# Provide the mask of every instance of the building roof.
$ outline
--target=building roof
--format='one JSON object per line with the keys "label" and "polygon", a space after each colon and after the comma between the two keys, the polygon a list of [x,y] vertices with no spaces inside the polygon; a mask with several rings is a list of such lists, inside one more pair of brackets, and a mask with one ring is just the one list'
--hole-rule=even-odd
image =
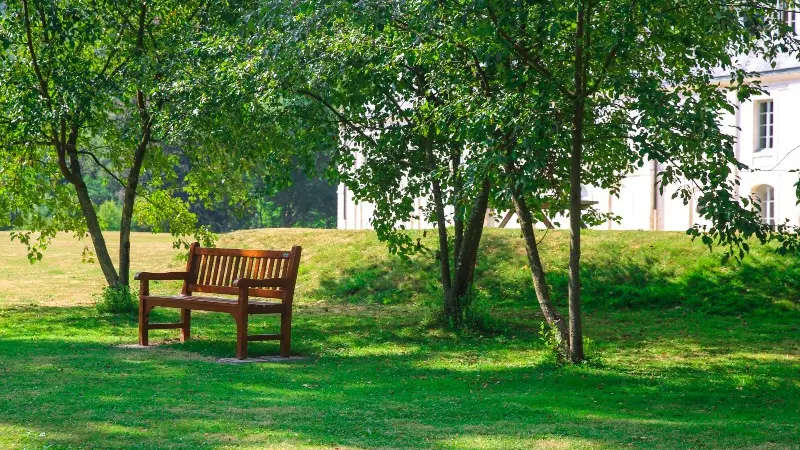
{"label": "building roof", "polygon": [[[774,61],[774,68],[771,62],[761,57],[749,56],[739,57],[736,63],[748,72],[753,72],[758,73],[763,77],[767,77],[772,75],[797,73],[798,79],[800,79],[800,55],[788,54],[779,54]],[[729,79],[728,72],[718,69],[715,73],[715,80],[724,81]]]}

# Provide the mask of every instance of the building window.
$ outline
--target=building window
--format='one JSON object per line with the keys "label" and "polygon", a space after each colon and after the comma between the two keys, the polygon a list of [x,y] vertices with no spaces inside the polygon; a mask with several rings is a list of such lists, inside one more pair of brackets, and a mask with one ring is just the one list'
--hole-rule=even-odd
{"label": "building window", "polygon": [[769,185],[761,185],[754,188],[752,192],[754,197],[754,201],[758,202],[760,207],[762,220],[765,224],[773,226],[775,225],[775,192],[773,187]]}
{"label": "building window", "polygon": [[347,187],[343,185],[342,196],[342,202],[343,212],[342,210],[343,216],[343,220],[347,221]]}
{"label": "building window", "polygon": [[772,100],[766,100],[757,102],[758,120],[757,151],[773,148],[774,140],[774,104]]}
{"label": "building window", "polygon": [[778,4],[778,11],[779,19],[783,22],[787,24],[792,30],[796,30],[796,13],[794,9],[788,5],[786,1],[781,0]]}

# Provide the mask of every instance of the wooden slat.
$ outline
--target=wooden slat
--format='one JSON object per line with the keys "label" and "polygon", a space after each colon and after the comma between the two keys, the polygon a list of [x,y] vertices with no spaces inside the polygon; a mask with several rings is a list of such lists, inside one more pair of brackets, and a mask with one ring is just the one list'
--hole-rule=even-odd
{"label": "wooden slat", "polygon": [[282,299],[284,295],[282,291],[275,289],[249,289],[249,295],[253,297],[271,298],[278,299]]}
{"label": "wooden slat", "polygon": [[213,268],[209,278],[206,282],[206,284],[213,285],[215,282],[218,271],[219,271],[222,257],[218,256],[213,256],[212,261],[212,266]]}
{"label": "wooden slat", "polygon": [[197,257],[200,258],[200,273],[197,274],[197,284],[201,284],[205,283],[206,275],[208,272],[208,255],[201,255]]}
{"label": "wooden slat", "polygon": [[230,270],[230,265],[231,267],[233,261],[233,257],[229,256],[224,256],[223,258],[225,262],[220,271],[220,276],[217,285],[227,287],[226,278]]}
{"label": "wooden slat", "polygon": [[261,279],[265,278],[265,274],[267,269],[268,260],[265,258],[261,258],[260,261],[259,273],[252,278]]}
{"label": "wooden slat", "polygon": [[246,260],[246,264],[243,265],[241,275],[240,273],[240,278],[250,277],[249,276],[251,270],[253,259],[252,257],[247,257]]}
{"label": "wooden slat", "polygon": [[289,261],[290,260],[286,259],[281,261],[279,273],[274,277],[278,278],[285,278],[288,270]]}
{"label": "wooden slat", "polygon": [[247,263],[243,266],[245,268],[244,269],[240,277],[241,278],[248,278],[252,272],[252,268],[254,259],[255,258],[250,257],[246,258]]}
{"label": "wooden slat", "polygon": [[280,273],[278,277],[281,278],[285,278],[287,274],[290,261],[287,259],[282,261]]}
{"label": "wooden slat", "polygon": [[268,264],[266,273],[264,278],[274,278],[274,274],[273,276],[276,260],[272,258],[270,258]]}
{"label": "wooden slat", "polygon": [[281,260],[279,261],[278,262],[278,269],[277,267],[276,272],[274,275],[275,278],[281,278],[283,277],[284,269],[285,266],[288,262],[288,260]]}
{"label": "wooden slat", "polygon": [[282,260],[273,260],[272,271],[267,276],[267,278],[278,278],[279,276],[278,274],[279,268],[282,262]]}
{"label": "wooden slat", "polygon": [[202,279],[204,268],[204,256],[198,255],[194,257],[198,259],[198,266],[196,282],[200,283]]}
{"label": "wooden slat", "polygon": [[245,257],[240,257],[242,258],[238,258],[238,261],[231,276],[230,283],[228,284],[232,285],[233,281],[239,278],[241,278],[241,275],[247,262]]}
{"label": "wooden slat", "polygon": [[[230,295],[239,295],[239,288],[223,286],[201,285],[194,284],[189,286],[192,292],[197,292],[212,293]],[[275,288],[252,288],[248,290],[251,297],[256,297],[280,299],[283,299],[284,292]]]}
{"label": "wooden slat", "polygon": [[236,300],[218,299],[191,297],[186,298],[176,297],[152,297],[148,299],[148,305],[169,307],[185,309],[203,310],[207,311],[226,312],[232,312],[237,306]]}
{"label": "wooden slat", "polygon": [[208,285],[213,285],[219,270],[219,263],[220,257],[216,256],[211,256],[211,270],[210,270],[207,278],[205,279],[203,284]]}
{"label": "wooden slat", "polygon": [[197,284],[205,284],[206,280],[211,269],[210,261],[210,257],[206,255],[201,255],[203,267],[201,271],[201,275],[198,278]]}
{"label": "wooden slat", "polygon": [[219,286],[211,285],[191,285],[192,292],[201,292],[222,294],[231,295],[236,295],[239,293],[239,289],[234,287]]}
{"label": "wooden slat", "polygon": [[234,280],[235,280],[242,277],[242,274],[247,264],[247,257],[241,257],[237,263],[234,272],[231,277],[231,285],[233,281]]}
{"label": "wooden slat", "polygon": [[231,286],[232,282],[231,277],[238,265],[239,257],[231,256],[229,259],[228,264],[226,268],[225,275],[222,282],[224,286]]}
{"label": "wooden slat", "polygon": [[217,280],[219,276],[219,272],[220,272],[222,268],[222,264],[224,261],[224,257],[215,255],[214,258],[214,265],[213,272],[211,278],[207,282],[208,285],[217,285]]}
{"label": "wooden slat", "polygon": [[255,280],[251,283],[247,283],[249,287],[255,289],[264,288],[273,289],[277,287],[283,287],[288,285],[291,281],[284,278],[264,278],[266,279]]}
{"label": "wooden slat", "polygon": [[219,270],[217,276],[212,284],[218,286],[224,286],[223,281],[229,258],[226,256],[220,256],[220,263]]}
{"label": "wooden slat", "polygon": [[235,256],[243,257],[244,256],[266,258],[287,259],[290,257],[291,253],[287,251],[271,250],[260,250],[238,249],[208,248],[203,247],[196,250],[196,254],[206,255]]}
{"label": "wooden slat", "polygon": [[199,269],[198,272],[197,283],[202,283],[207,269],[207,256],[205,255],[197,255],[196,257],[200,259]]}
{"label": "wooden slat", "polygon": [[204,281],[204,284],[208,284],[211,283],[211,282],[213,275],[214,270],[217,264],[217,260],[218,258],[214,256],[208,256],[209,260],[209,264]]}

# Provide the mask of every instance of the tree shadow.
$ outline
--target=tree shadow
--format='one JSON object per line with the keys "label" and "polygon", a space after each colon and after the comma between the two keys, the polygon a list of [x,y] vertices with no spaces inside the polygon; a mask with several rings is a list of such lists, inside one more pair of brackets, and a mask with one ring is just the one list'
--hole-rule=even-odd
{"label": "tree shadow", "polygon": [[[79,315],[77,310],[56,312],[41,325],[50,333],[31,336],[8,332],[0,342],[1,369],[4,389],[0,397],[0,431],[30,433],[30,447],[100,446],[152,448],[207,448],[225,446],[349,446],[357,448],[457,448],[483,446],[491,448],[527,448],[550,445],[653,448],[747,446],[771,443],[779,447],[792,447],[800,437],[795,423],[800,402],[796,360],[773,355],[758,359],[733,355],[702,367],[691,365],[626,367],[613,364],[559,368],[546,363],[525,343],[451,337],[439,338],[411,335],[402,323],[370,329],[370,319],[356,316],[346,323],[337,315],[320,315],[297,323],[297,334],[323,343],[302,349],[320,352],[315,362],[290,365],[219,365],[214,359],[218,350],[213,343],[197,354],[190,346],[168,345],[149,351],[133,351],[110,346],[114,339],[98,342],[96,331],[119,326],[128,340],[136,336],[133,325],[111,321],[80,333],[81,327],[93,321],[68,320],[63,328],[52,328],[63,316]],[[199,315],[198,321],[212,337],[229,332],[219,315]]]}
{"label": "tree shadow", "polygon": [[[613,238],[624,242],[643,241],[632,251],[615,241],[590,240],[585,247],[581,273],[583,302],[588,309],[651,308],[663,309],[681,307],[701,312],[719,314],[768,313],[788,313],[793,316],[800,315],[800,256],[779,257],[767,249],[752,252],[742,263],[720,264],[719,254],[708,253],[705,247],[687,242],[677,249],[669,248],[670,241],[650,245],[636,232],[629,233],[612,233]],[[438,264],[431,255],[417,255],[408,262],[395,257],[378,260],[353,260],[336,272],[325,273],[311,296],[332,304],[397,304],[410,303],[437,305],[441,302]],[[528,320],[532,317],[525,309],[537,304],[521,240],[511,232],[500,233],[487,233],[483,241],[476,273],[476,287],[492,312],[511,318],[523,314]],[[567,263],[568,243],[558,233],[543,249],[544,261],[553,298],[557,305],[565,306],[568,281]]]}
{"label": "tree shadow", "polygon": [[[630,309],[683,307],[699,312],[736,315],[750,312],[800,313],[800,256],[777,256],[769,249],[754,250],[740,265],[733,262],[724,265],[720,263],[720,253],[710,253],[698,243],[685,242],[681,248],[668,248],[675,240],[655,241],[651,246],[638,232],[624,233],[617,232],[606,237],[610,242],[596,238],[585,243],[581,269],[582,301],[590,309]],[[507,235],[489,235],[483,244],[482,258],[476,274],[477,286],[489,293],[492,302],[510,307],[537,303],[520,240]],[[548,282],[557,305],[565,306],[568,283],[567,261],[568,243],[559,237],[543,249]],[[595,237],[606,235],[595,232]]]}
{"label": "tree shadow", "polygon": [[370,304],[395,304],[424,301],[436,296],[439,290],[438,279],[430,274],[436,270],[434,263],[422,255],[409,260],[404,260],[398,257],[392,257],[385,261],[363,260],[351,264],[335,273],[324,274],[320,279],[319,286],[311,295],[316,298],[321,298],[331,303]]}

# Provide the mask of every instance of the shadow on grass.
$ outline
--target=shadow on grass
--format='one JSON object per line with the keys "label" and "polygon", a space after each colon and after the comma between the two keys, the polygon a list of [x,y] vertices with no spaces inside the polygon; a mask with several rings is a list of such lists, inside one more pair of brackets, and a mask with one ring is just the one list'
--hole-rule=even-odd
{"label": "shadow on grass", "polygon": [[[798,352],[797,341],[776,341],[773,337],[781,322],[767,318],[744,325],[740,319],[721,317],[687,335],[696,316],[682,317],[676,313],[656,317],[631,311],[588,323],[609,336],[607,364],[559,368],[543,363],[542,351],[528,342],[471,337],[420,329],[411,310],[388,307],[324,309],[309,307],[295,318],[296,351],[320,357],[310,364],[222,366],[214,358],[231,355],[234,339],[231,319],[223,314],[196,314],[193,330],[197,339],[184,345],[173,344],[146,351],[119,349],[114,344],[134,342],[136,334],[134,318],[99,317],[89,308],[3,310],[0,314],[0,442],[22,443],[31,447],[77,447],[204,448],[225,446],[264,447],[307,446],[375,448],[525,448],[554,445],[605,447],[734,447],[766,445],[789,448],[800,439],[796,425],[800,403],[797,359],[786,356]],[[273,343],[260,343],[254,350],[265,353],[278,352]],[[630,361],[640,350],[653,350],[653,357]],[[621,320],[631,337],[615,335]],[[160,338],[175,338],[174,332],[162,332]]]}
{"label": "shadow on grass", "polygon": [[[794,316],[800,314],[800,257],[779,257],[767,249],[759,249],[747,257],[741,265],[734,263],[720,265],[720,253],[710,253],[698,244],[684,243],[685,248],[670,248],[675,239],[660,244],[636,246],[633,251],[615,241],[608,243],[595,238],[584,250],[582,273],[582,295],[586,306],[591,309],[646,308],[666,308],[683,307],[702,312],[736,315],[749,312],[778,313],[788,312]],[[434,306],[440,303],[440,288],[437,262],[429,255],[420,255],[407,262],[394,258],[380,261],[356,260],[336,272],[323,275],[312,296],[334,304],[402,304],[410,301]],[[488,234],[483,241],[476,274],[476,285],[491,304],[491,309],[502,315],[515,315],[522,309],[537,305],[520,240],[511,234]],[[560,244],[548,250],[544,260],[556,304],[565,305],[568,281],[565,246]],[[624,240],[628,235],[624,232],[610,235]],[[642,233],[630,233],[632,240]]]}
{"label": "shadow on grass", "polygon": [[[599,239],[597,234],[583,249],[581,277],[583,302],[589,309],[648,308],[671,308],[681,306],[695,311],[735,315],[752,312],[791,312],[795,318],[800,310],[800,256],[779,257],[767,248],[760,248],[747,257],[741,265],[734,263],[720,265],[720,253],[709,253],[705,247],[686,241],[683,247],[673,248],[674,240],[658,241],[654,238],[641,238],[642,233],[618,233],[608,235],[609,242]],[[498,293],[493,300],[512,309],[521,305],[537,305],[525,259],[518,242],[508,236],[489,236],[484,243],[484,258],[480,260],[476,277],[478,287],[489,293]],[[565,305],[568,282],[566,245],[550,248],[545,263],[553,295],[558,304]]]}
{"label": "shadow on grass", "polygon": [[404,261],[397,257],[393,257],[388,261],[379,263],[374,261],[360,261],[341,270],[336,274],[326,274],[321,278],[319,287],[312,295],[317,298],[322,298],[334,303],[371,304],[398,304],[430,299],[438,295],[439,286],[437,277],[430,275],[435,274],[436,266],[425,256],[419,256],[410,261]]}

